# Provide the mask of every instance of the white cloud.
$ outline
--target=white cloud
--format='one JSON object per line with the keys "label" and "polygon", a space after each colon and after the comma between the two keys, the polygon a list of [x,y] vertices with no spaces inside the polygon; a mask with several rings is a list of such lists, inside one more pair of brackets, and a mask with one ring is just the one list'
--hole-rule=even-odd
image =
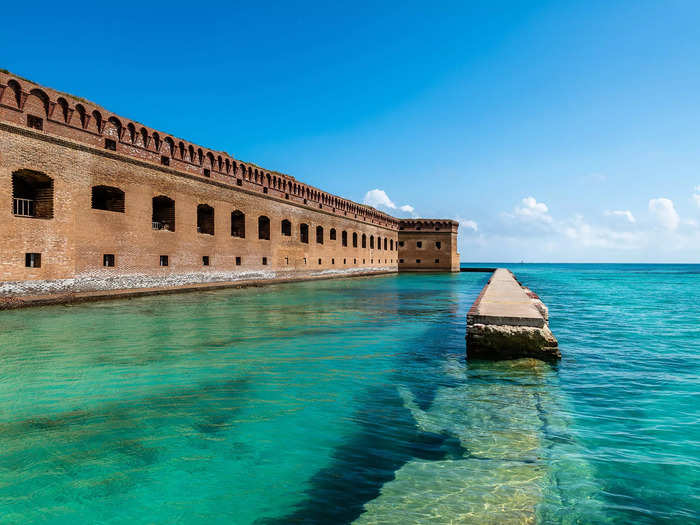
{"label": "white cloud", "polygon": [[627,210],[615,210],[611,211],[606,211],[604,215],[608,216],[624,217],[629,223],[636,223],[636,220],[631,211]]}
{"label": "white cloud", "polygon": [[630,250],[639,248],[645,244],[645,236],[643,232],[624,231],[588,224],[582,215],[575,215],[572,219],[561,223],[560,228],[562,233],[569,239],[573,241],[578,245],[585,248],[592,248],[594,247],[607,249]]}
{"label": "white cloud", "polygon": [[697,206],[700,207],[700,185],[699,185],[694,188],[693,198]]}
{"label": "white cloud", "polygon": [[530,196],[522,199],[521,204],[515,207],[515,216],[528,221],[538,221],[546,223],[552,223],[552,217],[548,214],[549,210],[547,204],[540,202],[538,202],[534,197]]}
{"label": "white cloud", "polygon": [[392,209],[396,209],[396,205],[392,202],[384,190],[374,189],[367,192],[363,200],[364,204],[375,207],[384,207]]}
{"label": "white cloud", "polygon": [[679,224],[680,220],[679,216],[675,209],[673,202],[669,199],[665,198],[655,198],[649,200],[648,209],[655,217],[660,226],[670,231],[676,230]]}
{"label": "white cloud", "polygon": [[392,201],[384,190],[378,189],[372,189],[365,194],[363,201],[364,204],[380,209],[382,208],[386,210],[398,210],[415,218],[415,208],[408,204],[398,206]]}
{"label": "white cloud", "polygon": [[463,228],[470,229],[477,233],[478,230],[478,225],[476,221],[470,220],[459,220],[460,224]]}
{"label": "white cloud", "polygon": [[[611,218],[604,221],[600,214],[592,222],[577,214],[560,217],[550,215],[549,207],[530,196],[518,202],[513,211],[500,214],[501,222],[480,221],[478,232],[472,232],[466,225],[466,220],[460,220],[461,225],[459,238],[461,258],[466,261],[547,261],[596,262],[600,261],[621,262],[634,262],[638,261],[659,262],[681,261],[695,262],[700,259],[700,220],[680,217],[672,201],[667,198],[649,199],[649,215],[644,217],[634,216],[630,210],[611,210],[603,213]],[[700,188],[696,188],[696,193],[700,195]]]}

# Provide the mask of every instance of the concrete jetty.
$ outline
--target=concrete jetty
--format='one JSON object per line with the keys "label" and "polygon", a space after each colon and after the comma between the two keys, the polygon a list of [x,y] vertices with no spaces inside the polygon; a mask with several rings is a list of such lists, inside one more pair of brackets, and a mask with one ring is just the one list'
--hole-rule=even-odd
{"label": "concrete jetty", "polygon": [[520,284],[509,270],[502,268],[497,268],[467,314],[467,358],[490,359],[511,359],[525,357],[530,357],[546,360],[555,360],[561,357],[557,341],[548,326],[548,309],[535,293]]}

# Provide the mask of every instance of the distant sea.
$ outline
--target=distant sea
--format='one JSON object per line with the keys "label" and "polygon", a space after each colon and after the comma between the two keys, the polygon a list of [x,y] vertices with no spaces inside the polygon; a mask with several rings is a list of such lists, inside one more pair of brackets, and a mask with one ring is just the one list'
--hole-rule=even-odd
{"label": "distant sea", "polygon": [[489,274],[406,274],[301,283],[0,312],[0,523],[103,524],[473,523],[478,524],[541,523],[691,523],[700,521],[700,265],[482,264],[509,268],[549,306],[551,331],[558,337],[563,358],[557,366],[529,360],[492,363],[465,360],[465,315]]}

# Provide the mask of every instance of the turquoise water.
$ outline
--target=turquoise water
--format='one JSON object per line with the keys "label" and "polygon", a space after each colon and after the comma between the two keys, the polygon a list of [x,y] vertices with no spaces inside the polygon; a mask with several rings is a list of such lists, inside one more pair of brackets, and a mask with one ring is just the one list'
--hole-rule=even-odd
{"label": "turquoise water", "polygon": [[465,361],[465,314],[489,275],[463,273],[383,276],[148,298],[0,313],[0,523],[169,523],[477,523],[688,523],[700,521],[700,379],[699,335],[700,265],[513,265],[516,275],[547,302],[564,358],[557,367],[529,360],[495,363]]}

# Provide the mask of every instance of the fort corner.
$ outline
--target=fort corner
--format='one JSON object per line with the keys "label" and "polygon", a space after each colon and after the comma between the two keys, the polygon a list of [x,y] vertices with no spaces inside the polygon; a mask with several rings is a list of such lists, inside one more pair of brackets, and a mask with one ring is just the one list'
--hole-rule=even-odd
{"label": "fort corner", "polygon": [[401,219],[399,226],[398,270],[403,271],[443,271],[460,272],[460,261],[457,246],[458,222],[453,220],[417,219]]}

